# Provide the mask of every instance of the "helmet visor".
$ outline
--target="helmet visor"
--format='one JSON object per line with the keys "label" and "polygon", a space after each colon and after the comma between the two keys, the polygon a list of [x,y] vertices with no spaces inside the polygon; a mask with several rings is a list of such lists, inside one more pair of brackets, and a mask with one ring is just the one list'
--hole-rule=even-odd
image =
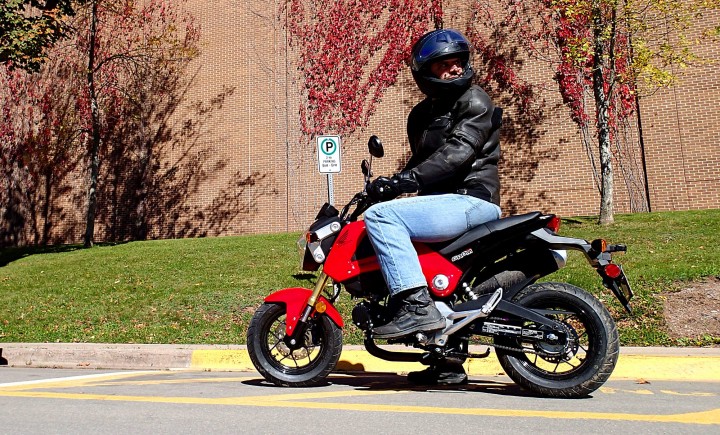
{"label": "helmet visor", "polygon": [[427,37],[425,41],[420,41],[421,44],[413,59],[413,66],[418,70],[426,65],[430,61],[442,57],[454,54],[464,54],[469,53],[470,49],[469,43],[465,37],[457,31],[450,29],[444,29],[436,33],[432,33]]}

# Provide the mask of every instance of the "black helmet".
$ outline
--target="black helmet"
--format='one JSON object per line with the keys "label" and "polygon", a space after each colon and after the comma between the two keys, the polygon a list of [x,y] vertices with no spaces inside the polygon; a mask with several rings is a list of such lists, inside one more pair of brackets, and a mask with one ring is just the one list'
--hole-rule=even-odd
{"label": "black helmet", "polygon": [[[411,56],[411,68],[412,74],[420,90],[429,97],[438,97],[442,95],[453,94],[466,89],[470,86],[474,72],[469,62],[470,56],[470,42],[459,32],[452,29],[438,29],[423,35],[413,46]],[[446,57],[458,57],[462,60],[463,72],[462,76],[451,80],[443,80],[436,77],[430,72],[430,64],[435,61]]]}

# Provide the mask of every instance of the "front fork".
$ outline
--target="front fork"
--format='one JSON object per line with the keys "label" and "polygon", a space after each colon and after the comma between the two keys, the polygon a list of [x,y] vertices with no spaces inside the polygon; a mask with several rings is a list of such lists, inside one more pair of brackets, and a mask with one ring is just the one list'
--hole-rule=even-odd
{"label": "front fork", "polygon": [[296,334],[298,329],[305,329],[300,327],[307,324],[305,323],[314,309],[321,313],[325,311],[326,307],[324,307],[322,301],[316,307],[316,302],[318,302],[321,293],[326,286],[330,278],[323,272],[321,272],[317,282],[313,291],[308,299],[307,303],[301,314],[300,318],[298,321],[298,327],[296,327]]}

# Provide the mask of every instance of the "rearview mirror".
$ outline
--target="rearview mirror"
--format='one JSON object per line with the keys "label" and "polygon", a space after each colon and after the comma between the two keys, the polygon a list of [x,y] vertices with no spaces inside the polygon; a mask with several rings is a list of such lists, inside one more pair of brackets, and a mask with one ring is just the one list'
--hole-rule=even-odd
{"label": "rearview mirror", "polygon": [[372,135],[368,142],[368,148],[370,153],[373,157],[380,158],[384,156],[384,150],[383,145],[380,139],[376,135]]}

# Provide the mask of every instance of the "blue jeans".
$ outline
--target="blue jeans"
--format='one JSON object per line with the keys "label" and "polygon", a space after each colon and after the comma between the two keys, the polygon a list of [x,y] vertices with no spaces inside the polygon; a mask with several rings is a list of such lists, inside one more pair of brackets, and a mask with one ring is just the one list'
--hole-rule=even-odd
{"label": "blue jeans", "polygon": [[428,285],[422,272],[417,254],[411,241],[426,242],[439,242],[454,238],[474,227],[500,217],[501,211],[497,205],[471,196],[458,194],[442,194],[402,198],[374,205],[365,212],[365,222],[368,236],[374,248],[391,295],[407,290]]}

